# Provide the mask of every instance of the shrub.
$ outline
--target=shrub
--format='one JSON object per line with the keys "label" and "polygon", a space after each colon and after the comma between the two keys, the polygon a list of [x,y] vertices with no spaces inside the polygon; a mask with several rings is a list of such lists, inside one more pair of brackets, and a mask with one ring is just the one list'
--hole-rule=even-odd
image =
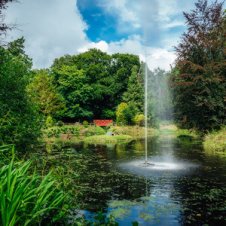
{"label": "shrub", "polygon": [[135,115],[135,116],[133,120],[136,125],[140,126],[144,126],[145,120],[145,116],[142,114],[139,114]]}
{"label": "shrub", "polygon": [[54,121],[52,117],[53,116],[48,115],[50,116],[47,116],[46,120],[45,125],[47,128],[52,127],[54,125]]}
{"label": "shrub", "polygon": [[116,121],[118,125],[129,125],[133,124],[133,119],[136,113],[135,107],[131,104],[129,105],[126,103],[122,102],[122,103],[118,105],[116,112]]}
{"label": "shrub", "polygon": [[88,127],[89,124],[88,121],[84,120],[82,124],[83,124],[84,127]]}
{"label": "shrub", "polygon": [[226,152],[226,127],[223,127],[221,130],[210,133],[205,136],[203,146],[204,144],[204,149],[207,151],[222,152]]}
{"label": "shrub", "polygon": [[64,127],[64,123],[62,121],[58,121],[56,124],[56,126],[62,127],[63,125]]}

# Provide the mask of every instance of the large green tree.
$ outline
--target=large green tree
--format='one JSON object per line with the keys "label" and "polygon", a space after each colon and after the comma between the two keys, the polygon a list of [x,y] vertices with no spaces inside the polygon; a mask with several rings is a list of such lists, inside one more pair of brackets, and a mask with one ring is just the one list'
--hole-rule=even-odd
{"label": "large green tree", "polygon": [[133,66],[131,75],[129,78],[129,79],[126,92],[123,95],[123,101],[129,104],[130,104],[134,105],[135,109],[136,109],[137,113],[143,113],[144,109],[144,91],[142,81],[141,74],[139,74],[139,69],[137,66]]}
{"label": "large green tree", "polygon": [[226,57],[225,41],[226,35],[225,25],[222,7],[223,7],[223,3],[215,2],[209,5],[207,0],[200,0],[195,4],[196,8],[189,13],[184,13],[188,29],[183,35],[180,43],[176,49],[178,57],[172,78],[172,82],[174,89],[174,94],[175,112],[176,118],[181,125],[190,128],[194,127],[202,130],[206,130],[219,127],[226,122],[226,106],[225,102],[226,92],[226,85],[225,81],[226,77],[225,63]]}
{"label": "large green tree", "polygon": [[[134,65],[140,66],[139,59],[137,56],[128,54],[120,54],[108,55],[108,54],[96,49],[91,49],[88,51],[77,55],[71,56],[67,55],[55,60],[51,69],[54,75],[54,81],[60,93],[66,101],[66,111],[60,116],[64,120],[74,121],[86,119],[91,120],[94,118],[115,118],[115,113],[117,106],[122,100],[123,94],[127,89],[127,85]],[[71,88],[66,90],[66,88],[66,80],[69,80],[67,86]]]}
{"label": "large green tree", "polygon": [[[29,81],[29,75],[31,70],[31,66],[30,61],[23,53],[22,48],[20,52],[17,45],[10,45],[11,46],[7,49],[0,47],[0,107],[0,144],[15,144],[18,148],[22,149],[26,149],[36,141],[38,136],[40,132],[40,124],[39,117],[36,111],[35,107],[31,101],[26,91],[26,87]],[[14,41],[14,44],[17,42],[21,44],[21,39]]]}
{"label": "large green tree", "polygon": [[70,66],[64,65],[60,68],[54,70],[55,77],[57,89],[64,99],[65,109],[61,114],[61,118],[69,121],[74,120],[85,119],[85,118],[89,119],[93,116],[89,103],[92,98],[93,94],[93,89],[87,83],[87,79],[85,75],[83,70],[79,70],[76,66]]}
{"label": "large green tree", "polygon": [[57,91],[57,87],[53,83],[53,77],[48,70],[36,70],[34,71],[33,72],[33,76],[30,83],[27,88],[28,92],[31,97],[32,101],[39,107],[39,111],[45,115],[46,116],[51,116],[56,117],[60,112],[64,110],[64,101],[62,96]]}

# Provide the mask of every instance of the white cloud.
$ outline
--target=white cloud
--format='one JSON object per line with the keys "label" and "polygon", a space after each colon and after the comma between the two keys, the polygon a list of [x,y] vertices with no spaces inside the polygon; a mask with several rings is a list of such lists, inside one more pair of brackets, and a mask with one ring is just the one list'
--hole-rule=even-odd
{"label": "white cloud", "polygon": [[95,42],[97,43],[93,42],[87,43],[87,44],[79,48],[78,51],[79,52],[81,53],[86,51],[92,48],[100,49],[100,50],[104,52],[108,52],[109,46],[107,42],[103,41],[98,41],[100,42]]}
{"label": "white cloud", "polygon": [[[14,39],[23,35],[26,40],[26,51],[29,56],[33,58],[35,68],[49,67],[55,58],[68,54],[74,54],[86,51],[91,48],[97,48],[101,50],[112,54],[116,52],[138,54],[143,62],[145,59],[144,53],[147,52],[147,59],[150,70],[159,67],[168,70],[175,59],[175,54],[169,51],[168,45],[170,38],[163,40],[164,47],[160,48],[153,46],[146,47],[142,44],[143,40],[141,36],[137,35],[133,35],[117,42],[112,42],[108,43],[102,40],[98,42],[92,42],[87,39],[85,32],[87,26],[83,20],[77,8],[75,0],[69,0],[65,1],[59,0],[20,0],[20,3],[10,4],[6,15],[8,23],[17,23],[19,29],[15,30],[9,35],[9,39]],[[169,27],[180,26],[181,22],[177,21],[171,20],[170,16],[171,10],[175,5],[173,0],[169,0],[170,4],[167,3],[161,10],[156,12],[153,4],[151,12],[153,12],[151,21],[147,19],[149,15],[144,9],[144,4],[138,4],[138,1],[120,0],[114,0],[110,1],[102,1],[109,4],[102,5],[111,12],[114,8],[121,21],[122,28],[124,23],[130,23],[135,29],[140,26],[145,26],[140,22],[146,19],[151,25],[147,24],[147,28],[151,29],[158,26],[160,15],[162,20],[169,22],[163,25]],[[154,4],[159,4],[157,0],[153,0]],[[141,3],[147,1],[141,0]],[[159,8],[161,4],[157,6]]]}
{"label": "white cloud", "polygon": [[176,57],[175,53],[171,52],[166,49],[162,48],[157,48],[149,47],[142,45],[141,38],[142,37],[136,36],[131,36],[126,40],[122,40],[119,42],[113,42],[109,44],[109,48],[108,48],[110,53],[121,52],[121,53],[126,52],[139,55],[140,59],[143,61],[147,61],[149,68],[152,70],[158,67],[159,67],[165,70],[170,70],[170,65],[175,61]]}
{"label": "white cloud", "polygon": [[[129,53],[138,55],[140,57],[141,61],[147,61],[148,65],[151,70],[153,70],[158,67],[159,67],[165,70],[170,70],[170,65],[172,65],[175,60],[176,56],[174,52],[168,51],[167,49],[159,48],[145,47],[147,46],[142,45],[142,40],[140,36],[137,35],[131,36],[127,39],[121,40],[117,42],[112,42],[108,43],[104,41],[101,41],[97,43],[93,43],[93,42],[86,45],[79,49],[80,53],[86,51],[91,48],[97,48],[101,50],[110,54],[119,53]],[[146,57],[145,55],[146,52]]]}
{"label": "white cloud", "polygon": [[10,23],[16,23],[19,29],[15,30],[9,34],[9,39],[14,39],[18,37],[24,36],[26,40],[25,47],[28,55],[32,57],[35,67],[46,67],[50,66],[54,58],[67,54],[75,54],[80,47],[88,43],[85,33],[86,25],[82,19],[77,9],[75,0],[67,0],[66,2],[61,0],[20,0],[20,3],[9,4],[6,20]]}

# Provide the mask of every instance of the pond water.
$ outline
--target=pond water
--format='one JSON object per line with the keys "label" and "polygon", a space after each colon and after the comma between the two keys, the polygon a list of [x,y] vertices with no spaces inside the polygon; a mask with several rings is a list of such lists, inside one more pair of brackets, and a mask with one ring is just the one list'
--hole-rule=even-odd
{"label": "pond water", "polygon": [[41,167],[54,168],[56,175],[60,175],[67,190],[70,190],[71,194],[75,196],[74,205],[71,212],[83,214],[90,219],[99,211],[114,216],[119,224],[124,226],[131,225],[135,221],[142,225],[222,225],[226,225],[226,157],[212,154],[208,154],[203,151],[199,142],[194,142],[188,139],[170,139],[167,137],[153,138],[148,140],[148,158],[150,165],[144,166],[144,141],[141,140],[132,142],[128,144],[108,145],[87,145],[82,143],[77,145],[67,146],[55,148],[52,153],[44,158],[40,158],[38,163]]}

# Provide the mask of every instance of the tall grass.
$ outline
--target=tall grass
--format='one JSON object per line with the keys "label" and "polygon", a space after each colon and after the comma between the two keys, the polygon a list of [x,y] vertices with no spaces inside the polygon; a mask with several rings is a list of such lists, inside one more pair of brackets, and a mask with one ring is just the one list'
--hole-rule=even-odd
{"label": "tall grass", "polygon": [[32,162],[30,161],[14,163],[14,153],[12,159],[10,163],[0,168],[0,221],[2,226],[26,225],[33,225],[40,224],[45,221],[54,223],[53,222],[58,220],[63,217],[64,213],[63,208],[63,201],[65,197],[62,191],[59,191],[56,186],[56,184],[52,177],[51,173],[42,178],[35,172],[31,174],[29,171]]}
{"label": "tall grass", "polygon": [[218,131],[214,131],[210,133],[205,136],[203,145],[205,150],[207,151],[218,152],[222,152],[226,153],[226,126],[224,126]]}

